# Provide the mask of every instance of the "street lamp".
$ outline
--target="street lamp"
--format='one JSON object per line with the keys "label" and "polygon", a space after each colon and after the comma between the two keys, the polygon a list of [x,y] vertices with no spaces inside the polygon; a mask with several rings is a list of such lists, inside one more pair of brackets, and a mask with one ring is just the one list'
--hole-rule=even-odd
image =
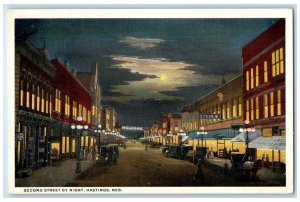
{"label": "street lamp", "polygon": [[201,145],[203,148],[203,136],[208,134],[206,133],[208,132],[206,132],[204,127],[202,125],[200,128],[201,131],[199,132],[198,130],[197,132],[198,146],[199,144],[199,136],[201,133]]}
{"label": "street lamp", "polygon": [[[81,171],[80,153],[80,142],[81,132],[83,128],[86,129],[88,129],[88,126],[87,125],[83,126],[79,124],[74,124],[76,125],[71,125],[71,129],[74,130],[75,130],[76,136],[76,142],[77,140],[76,145],[76,167],[75,171],[76,173],[80,173]],[[82,117],[77,117],[76,121],[80,122],[82,121]],[[78,130],[80,131],[78,134]]]}
{"label": "street lamp", "polygon": [[240,132],[246,132],[245,142],[246,144],[246,157],[248,160],[249,152],[249,132],[255,132],[255,128],[254,127],[250,127],[249,125],[249,121],[247,120],[245,120],[244,125],[244,127],[239,129]]}

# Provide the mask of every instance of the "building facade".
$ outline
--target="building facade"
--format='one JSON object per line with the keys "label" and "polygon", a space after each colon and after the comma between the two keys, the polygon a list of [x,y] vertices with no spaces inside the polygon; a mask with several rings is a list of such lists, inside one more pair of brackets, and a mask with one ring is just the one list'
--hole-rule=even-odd
{"label": "building facade", "polygon": [[[257,37],[245,46],[242,48],[243,68],[243,76],[244,80],[243,84],[244,104],[244,120],[249,121],[249,125],[255,127],[256,130],[261,132],[262,137],[269,137],[264,139],[266,146],[268,141],[283,141],[285,144],[285,136],[286,130],[285,125],[285,72],[286,68],[285,63],[285,20],[279,20],[278,22]],[[285,155],[285,150],[281,152],[279,148],[275,155],[273,151],[277,149],[269,145],[269,151],[257,149],[257,158],[261,158],[264,154],[272,157],[274,161],[281,161],[280,156]]]}
{"label": "building facade", "polygon": [[91,70],[93,71],[89,72],[76,72],[75,74],[79,81],[84,85],[86,89],[88,89],[91,95],[92,99],[92,108],[91,112],[92,118],[92,126],[94,129],[98,129],[98,126],[101,125],[101,89],[99,81],[99,70],[98,63],[94,63],[92,66]]}
{"label": "building facade", "polygon": [[16,171],[27,169],[34,169],[46,165],[49,161],[49,156],[50,146],[49,142],[53,133],[53,129],[55,121],[52,117],[52,96],[54,87],[53,82],[57,73],[55,67],[49,62],[49,55],[46,50],[40,51],[28,42],[23,40],[16,40],[15,59],[15,108],[16,117],[15,158],[15,163]]}
{"label": "building facade", "polygon": [[111,118],[109,123],[111,131],[112,130],[116,130],[117,126],[116,123],[117,125],[117,114],[116,110],[112,107],[110,109],[110,118]]}
{"label": "building facade", "polygon": [[[71,129],[71,125],[75,124],[86,125],[90,128],[92,124],[91,119],[91,96],[89,92],[74,75],[66,65],[58,59],[53,59],[52,63],[55,68],[57,73],[53,82],[52,111],[51,117],[56,121],[54,128],[53,136],[51,138],[51,150],[57,149],[58,153],[61,158],[66,158],[70,156],[70,155],[75,156],[76,131]],[[91,135],[90,130],[85,130],[80,132],[81,133],[81,147],[90,147],[93,143],[90,139]],[[82,117],[82,121],[78,121],[78,117]]]}
{"label": "building facade", "polygon": [[101,113],[102,123],[101,123],[103,131],[104,130],[112,130],[111,126],[110,128],[111,118],[111,111],[109,106],[107,105],[103,105],[101,109]]}

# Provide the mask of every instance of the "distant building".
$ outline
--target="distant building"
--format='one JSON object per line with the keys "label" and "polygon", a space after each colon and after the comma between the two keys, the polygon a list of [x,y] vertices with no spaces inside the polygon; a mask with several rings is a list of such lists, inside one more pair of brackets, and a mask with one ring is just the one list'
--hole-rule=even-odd
{"label": "distant building", "polygon": [[182,128],[182,117],[180,113],[170,113],[168,117],[169,117],[170,123],[170,128],[171,134],[173,134],[177,135],[178,133]]}
{"label": "distant building", "polygon": [[110,124],[110,129],[115,130],[117,126],[116,124],[117,122],[117,114],[116,110],[112,107],[110,109],[110,119],[109,126]]}
{"label": "distant building", "polygon": [[86,89],[88,89],[92,97],[92,108],[91,112],[92,118],[92,126],[94,129],[98,129],[98,125],[101,125],[101,89],[99,81],[99,68],[97,63],[96,63],[92,65],[92,71],[90,72],[76,72],[75,74],[79,81],[84,85]]}
{"label": "distant building", "polygon": [[162,127],[162,135],[165,135],[169,133],[170,129],[170,120],[167,114],[162,113],[161,115]]}
{"label": "distant building", "polygon": [[107,105],[103,105],[101,111],[102,123],[101,121],[102,129],[105,130],[112,130],[111,125],[111,111],[110,106]]}

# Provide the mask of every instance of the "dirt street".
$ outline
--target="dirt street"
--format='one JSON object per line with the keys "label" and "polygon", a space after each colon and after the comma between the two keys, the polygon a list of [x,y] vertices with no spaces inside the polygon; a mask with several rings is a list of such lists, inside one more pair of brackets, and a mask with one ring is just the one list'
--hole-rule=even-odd
{"label": "dirt street", "polygon": [[93,166],[84,174],[77,178],[71,183],[69,183],[65,186],[84,187],[97,187],[101,186],[106,187],[115,187],[148,186],[229,186],[268,186],[267,184],[257,181],[247,182],[239,181],[231,177],[227,177],[221,172],[217,172],[211,169],[210,167],[203,165],[204,183],[198,184],[193,184],[193,177],[197,168],[194,164],[188,161],[168,158],[164,157],[161,152],[161,149],[149,149],[145,152],[145,145],[138,143],[129,143],[126,149],[120,148],[120,155],[116,165],[100,166],[99,165]]}

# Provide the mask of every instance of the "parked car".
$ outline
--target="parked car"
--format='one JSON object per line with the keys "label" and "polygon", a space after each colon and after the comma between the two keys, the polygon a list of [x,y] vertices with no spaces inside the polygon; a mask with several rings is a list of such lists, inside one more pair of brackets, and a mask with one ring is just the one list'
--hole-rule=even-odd
{"label": "parked car", "polygon": [[96,159],[96,164],[102,164],[106,165],[111,164],[115,164],[117,163],[118,153],[118,148],[116,148],[116,145],[104,145],[100,147],[100,153],[97,154]]}
{"label": "parked car", "polygon": [[184,159],[183,160],[187,158],[187,155],[190,150],[193,150],[193,146],[186,145],[182,145],[180,149],[181,149],[180,154],[180,159]]}
{"label": "parked car", "polygon": [[168,157],[172,158],[176,158],[179,159],[181,155],[181,147],[176,145],[170,145],[169,148],[168,153]]}
{"label": "parked car", "polygon": [[162,150],[162,152],[163,156],[168,157],[169,149],[169,147],[164,147]]}

